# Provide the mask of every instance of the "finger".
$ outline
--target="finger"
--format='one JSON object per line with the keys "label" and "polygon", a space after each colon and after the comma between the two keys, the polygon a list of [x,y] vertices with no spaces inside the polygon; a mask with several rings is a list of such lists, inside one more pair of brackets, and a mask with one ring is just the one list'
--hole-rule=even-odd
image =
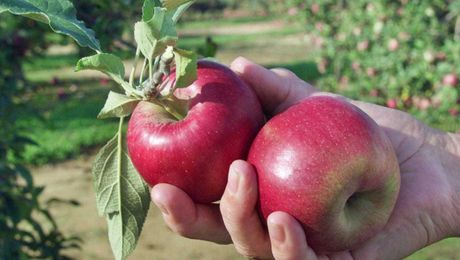
{"label": "finger", "polygon": [[291,216],[283,212],[274,212],[268,217],[267,222],[271,241],[271,245],[273,256],[278,260],[287,260],[306,259],[313,260],[318,258],[314,251],[308,247],[304,231],[300,224]]}
{"label": "finger", "polygon": [[170,229],[179,234],[188,238],[206,240],[222,244],[227,244],[231,243],[230,237],[224,226],[218,205],[211,204],[209,205],[195,204],[189,196],[182,190],[174,186],[167,184],[159,184],[154,186],[151,192],[151,196],[154,203],[158,206],[162,213],[164,220]]}
{"label": "finger", "polygon": [[231,65],[231,68],[247,83],[253,88],[260,100],[266,112],[270,114],[274,114],[282,111],[302,99],[318,91],[316,89],[300,79],[293,73],[284,69],[279,69],[269,70],[242,57],[238,57]]}
{"label": "finger", "polygon": [[230,168],[228,182],[227,186],[221,201],[220,207],[225,225],[229,233],[238,252],[243,255],[248,257],[267,258],[271,258],[270,245],[268,235],[261,222],[256,207],[258,195],[256,173],[251,165],[243,161],[235,161]]}

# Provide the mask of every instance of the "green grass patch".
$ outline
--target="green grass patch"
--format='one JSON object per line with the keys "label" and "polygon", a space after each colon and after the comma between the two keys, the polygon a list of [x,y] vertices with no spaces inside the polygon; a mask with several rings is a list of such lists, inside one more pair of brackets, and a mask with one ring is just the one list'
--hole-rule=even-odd
{"label": "green grass patch", "polygon": [[180,21],[178,25],[178,29],[199,29],[213,27],[225,26],[234,25],[238,25],[250,23],[260,23],[273,21],[282,19],[282,17],[276,16],[243,16],[245,17],[240,17],[220,19],[204,19],[196,20],[190,21],[192,20],[186,20]]}
{"label": "green grass patch", "polygon": [[[302,28],[298,26],[287,26],[283,28],[273,31],[257,33],[249,34],[235,34],[215,35],[211,35],[213,41],[217,42],[219,49],[223,49],[237,46],[239,47],[242,45],[251,46],[253,42],[266,42],[267,44],[273,41],[273,37],[281,37],[299,33],[303,32]],[[201,46],[205,43],[205,39],[203,35],[198,35],[194,36],[182,36],[179,41],[179,47],[181,48],[193,50]]]}
{"label": "green grass patch", "polygon": [[448,238],[450,239],[445,239],[441,241],[423,249],[418,251],[405,259],[409,260],[430,260],[437,259],[441,260],[442,259],[460,259],[460,238]]}
{"label": "green grass patch", "polygon": [[118,124],[117,120],[97,120],[96,117],[103,105],[108,91],[107,89],[101,89],[99,85],[89,82],[74,83],[82,86],[76,93],[68,93],[65,99],[59,99],[56,92],[56,88],[52,87],[45,88],[45,90],[38,91],[30,101],[32,106],[38,110],[34,111],[41,116],[38,119],[35,115],[27,114],[22,115],[18,122],[20,125],[29,130],[29,135],[39,146],[27,146],[24,153],[24,158],[26,163],[37,165],[58,161],[74,157],[78,155],[85,149],[103,144],[115,134]]}
{"label": "green grass patch", "polygon": [[56,69],[64,67],[75,66],[79,58],[78,54],[74,53],[67,53],[69,54],[54,55],[50,55],[38,57],[35,57],[29,60],[24,63],[24,70],[27,71],[45,70]]}
{"label": "green grass patch", "polygon": [[272,64],[266,65],[266,67],[271,68],[284,68],[289,70],[293,72],[300,78],[312,84],[318,79],[321,75],[318,70],[315,62],[311,61],[299,60],[301,61],[295,61],[288,63]]}

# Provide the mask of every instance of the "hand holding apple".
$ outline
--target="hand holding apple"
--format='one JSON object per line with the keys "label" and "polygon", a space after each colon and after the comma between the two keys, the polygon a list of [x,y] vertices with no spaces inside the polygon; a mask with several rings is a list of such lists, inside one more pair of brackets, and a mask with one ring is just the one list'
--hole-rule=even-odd
{"label": "hand holding apple", "polygon": [[[454,135],[437,132],[420,123],[406,113],[362,102],[352,101],[357,106],[371,116],[386,133],[396,151],[401,171],[401,188],[395,209],[388,223],[383,230],[351,251],[345,251],[327,255],[331,258],[337,257],[363,259],[371,259],[379,257],[386,259],[402,258],[423,247],[445,237],[460,235],[460,225],[457,220],[460,215],[460,199],[459,195],[451,192],[460,189],[459,166],[460,137]],[[230,168],[229,181],[219,208],[215,205],[206,205],[196,204],[181,190],[173,186],[165,184],[156,185],[152,190],[152,200],[165,211],[164,220],[172,230],[186,237],[224,243],[233,243],[241,254],[252,257],[286,259],[315,259],[320,257],[309,245],[309,236],[306,237],[302,227],[292,216],[282,212],[275,212],[268,216],[268,233],[260,220],[256,206],[258,198],[256,173],[252,166],[243,161],[236,161]],[[314,95],[333,95],[325,93],[321,93],[286,70],[267,70],[240,57],[231,66],[246,82],[252,86],[267,113],[273,115],[285,110],[302,99]]]}

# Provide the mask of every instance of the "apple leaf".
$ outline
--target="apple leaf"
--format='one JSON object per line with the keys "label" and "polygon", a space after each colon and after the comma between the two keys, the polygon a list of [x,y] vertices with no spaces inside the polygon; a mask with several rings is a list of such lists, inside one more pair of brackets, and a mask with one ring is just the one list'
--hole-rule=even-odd
{"label": "apple leaf", "polygon": [[147,59],[151,59],[165,51],[167,46],[175,46],[178,40],[177,33],[173,19],[173,14],[166,12],[166,8],[155,7],[153,16],[150,20],[138,22],[135,25],[135,39],[142,53]]}
{"label": "apple leaf", "polygon": [[163,52],[167,48],[166,44],[159,42],[154,35],[149,25],[145,22],[136,22],[134,30],[134,34],[136,42],[141,52],[147,59],[151,59],[156,56]]}
{"label": "apple leaf", "polygon": [[162,0],[160,1],[164,4],[162,5],[169,10],[175,9],[180,6],[189,2],[194,2],[194,0]]}
{"label": "apple leaf", "polygon": [[97,70],[109,76],[124,89],[128,93],[132,93],[133,89],[129,84],[129,83],[124,80],[125,70],[124,66],[121,59],[113,54],[102,53],[80,59],[77,64],[76,71],[87,70]]}
{"label": "apple leaf", "polygon": [[177,23],[180,18],[183,14],[195,1],[189,1],[179,6],[175,9],[168,11],[173,13],[172,18],[173,22],[176,23]]}
{"label": "apple leaf", "polygon": [[49,24],[53,31],[62,34],[67,35],[75,39],[78,44],[83,47],[88,47],[98,52],[101,51],[100,43],[95,37],[94,31],[88,29],[82,21],[77,20],[76,15],[76,10],[70,1],[66,0],[2,0],[0,3],[0,13],[8,11],[14,14],[23,16],[42,22]]}
{"label": "apple leaf", "polygon": [[126,95],[121,94],[110,91],[108,97],[104,106],[98,116],[99,119],[103,119],[113,117],[125,117],[130,115],[134,110],[136,106],[140,100],[126,96]]}
{"label": "apple leaf", "polygon": [[150,202],[149,191],[148,187],[135,169],[126,151],[126,145],[122,133],[123,118],[121,117],[119,130],[116,136],[107,143],[99,152],[96,157],[93,167],[93,181],[96,192],[97,208],[100,215],[105,215],[108,225],[108,230],[111,247],[116,259],[125,259],[135,248],[148,212]]}
{"label": "apple leaf", "polygon": [[176,88],[183,88],[188,86],[194,82],[197,78],[197,55],[193,52],[179,49],[175,49],[174,52],[175,56],[176,70]]}
{"label": "apple leaf", "polygon": [[154,8],[157,7],[162,7],[162,2],[161,4],[160,0],[145,0],[142,9],[142,20],[146,22],[153,18],[154,12]]}

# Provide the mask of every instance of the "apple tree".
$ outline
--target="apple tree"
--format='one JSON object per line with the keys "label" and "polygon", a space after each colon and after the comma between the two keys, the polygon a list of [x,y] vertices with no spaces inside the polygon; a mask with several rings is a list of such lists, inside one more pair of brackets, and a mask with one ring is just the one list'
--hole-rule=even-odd
{"label": "apple tree", "polygon": [[458,120],[460,91],[459,77],[460,47],[460,1],[448,0],[387,1],[383,0],[375,1],[364,0],[354,1],[313,1],[289,0],[289,8],[296,11],[296,19],[304,22],[306,30],[310,36],[310,46],[318,48],[315,59],[322,76],[317,85],[325,90],[339,92],[348,96],[382,104],[394,108],[408,110],[429,123],[436,125],[442,121],[449,122],[450,128],[445,130],[455,131],[459,124]]}

